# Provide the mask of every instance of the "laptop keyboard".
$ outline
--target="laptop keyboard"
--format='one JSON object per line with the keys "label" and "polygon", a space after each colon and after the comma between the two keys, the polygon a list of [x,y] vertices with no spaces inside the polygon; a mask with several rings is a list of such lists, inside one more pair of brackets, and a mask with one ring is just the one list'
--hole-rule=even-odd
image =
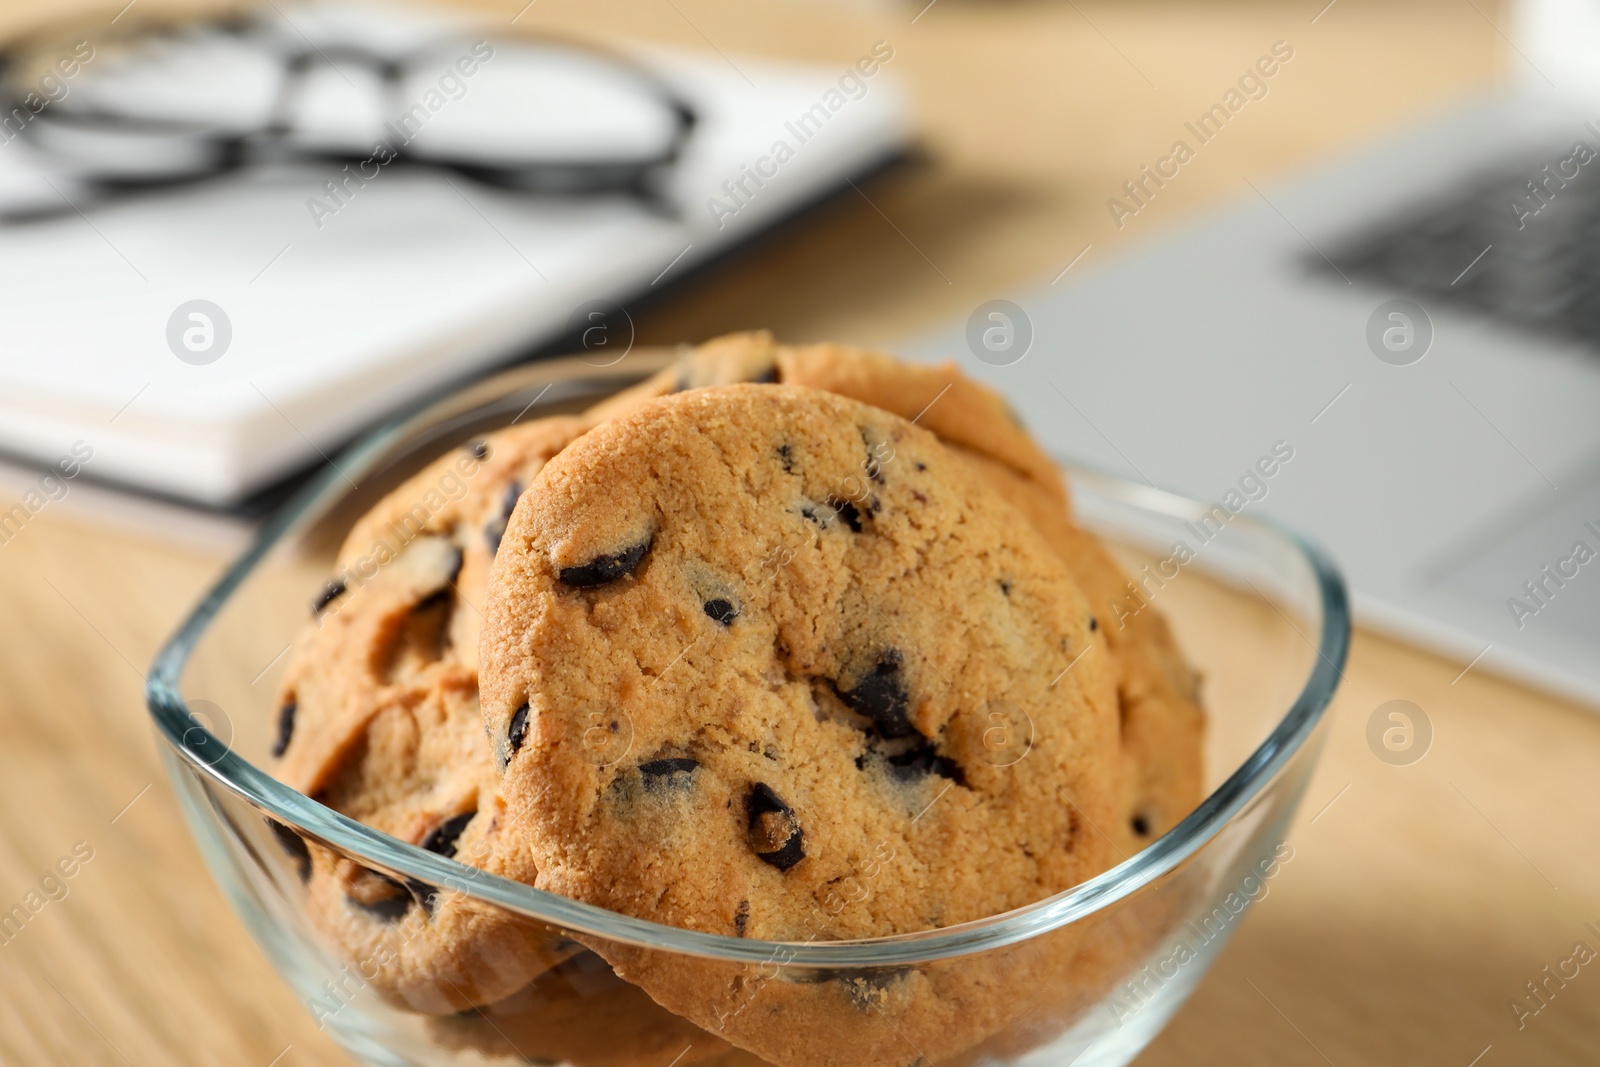
{"label": "laptop keyboard", "polygon": [[[1418,207],[1324,252],[1345,276],[1385,283],[1418,298],[1470,309],[1521,327],[1576,340],[1600,350],[1600,159],[1586,149],[1575,154],[1572,150],[1479,173],[1450,190],[1434,203]],[[1317,266],[1326,273],[1328,264],[1314,256]]]}

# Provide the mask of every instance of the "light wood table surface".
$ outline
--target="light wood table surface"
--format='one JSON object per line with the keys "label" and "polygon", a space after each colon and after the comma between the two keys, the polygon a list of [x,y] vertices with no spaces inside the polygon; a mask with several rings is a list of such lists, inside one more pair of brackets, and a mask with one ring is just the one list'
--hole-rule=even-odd
{"label": "light wood table surface", "polygon": [[[888,342],[967,312],[977,303],[1058,271],[1087,244],[1108,255],[1224,199],[1447,102],[1504,76],[1497,7],[1482,0],[1400,3],[1339,0],[1312,23],[1323,2],[939,0],[913,22],[919,5],[812,0],[536,0],[517,23],[627,33],[699,46],[848,64],[880,38],[895,45],[890,69],[910,87],[925,136],[926,160],[870,183],[704,274],[638,316],[641,341],[676,341],[761,325],[790,338]],[[1600,967],[1586,967],[1520,1030],[1509,1003],[1583,941],[1600,951],[1600,819],[1600,716],[1370,633],[1358,633],[1325,755],[1291,839],[1297,852],[1193,999],[1139,1062],[1146,1065],[1576,1064],[1600,1061]],[[350,1062],[292,998],[209,880],[161,773],[141,702],[142,671],[159,643],[225,561],[70,518],[46,510],[0,552],[0,910],[22,900],[73,846],[93,852],[55,900],[0,950],[0,1061],[9,1064],[308,1066]],[[1297,50],[1269,93],[1120,232],[1103,202],[1278,39]],[[1386,766],[1366,747],[1368,714],[1396,697],[1420,704],[1435,726],[1431,752],[1411,767]],[[48,12],[7,0],[0,19],[13,26]],[[524,3],[495,7],[508,20]]]}

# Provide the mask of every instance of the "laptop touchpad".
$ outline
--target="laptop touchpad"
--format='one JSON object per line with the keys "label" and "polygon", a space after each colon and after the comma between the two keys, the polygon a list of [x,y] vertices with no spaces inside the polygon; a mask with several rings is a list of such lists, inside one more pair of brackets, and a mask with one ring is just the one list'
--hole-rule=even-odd
{"label": "laptop touchpad", "polygon": [[1599,476],[1543,514],[1510,529],[1506,535],[1443,576],[1439,587],[1495,607],[1501,621],[1499,633],[1537,640],[1541,631],[1556,639],[1600,648],[1600,480]]}

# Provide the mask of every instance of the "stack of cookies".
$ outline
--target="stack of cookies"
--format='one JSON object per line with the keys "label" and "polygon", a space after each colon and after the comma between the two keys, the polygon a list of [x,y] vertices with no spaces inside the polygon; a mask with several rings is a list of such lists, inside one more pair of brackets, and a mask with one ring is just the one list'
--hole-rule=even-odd
{"label": "stack of cookies", "polygon": [[[779,942],[857,939],[942,928],[1006,912],[1061,892],[1129,857],[1180,820],[1201,798],[1201,729],[1195,682],[1156,611],[1118,612],[1128,580],[1100,543],[1074,523],[1060,475],[996,395],[956,372],[837,346],[782,347],[765,334],[742,334],[703,345],[668,370],[584,414],[510,427],[441,459],[399,488],[353,529],[286,673],[275,749],[283,781],[366,825],[479,869],[610,910],[689,930]],[[958,1062],[1046,1003],[1085,995],[1098,945],[1053,943],[1046,955],[967,959],[961,967],[754,976],[745,968],[550,931],[472,900],[374,872],[284,831],[279,835],[298,861],[310,920],[386,999],[435,1019],[436,1038],[493,1052],[583,1065],[680,1062],[873,1063]]]}

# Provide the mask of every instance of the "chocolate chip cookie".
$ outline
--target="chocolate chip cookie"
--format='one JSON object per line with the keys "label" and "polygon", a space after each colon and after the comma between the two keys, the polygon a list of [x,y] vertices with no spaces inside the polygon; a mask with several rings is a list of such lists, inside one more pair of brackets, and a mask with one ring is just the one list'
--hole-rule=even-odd
{"label": "chocolate chip cookie", "polygon": [[792,346],[777,344],[768,332],[727,335],[692,350],[678,363],[600,407],[599,414],[622,411],[648,397],[731,382],[783,382],[825,389],[917,420],[963,457],[1035,526],[1063,559],[1090,599],[1117,664],[1120,736],[1124,760],[1120,812],[1103,830],[1117,842],[1118,859],[1133,855],[1174,826],[1203,799],[1202,748],[1205,718],[1198,699],[1198,679],[1184,661],[1160,611],[1148,606],[1133,614],[1117,606],[1143,602],[1129,596],[1129,578],[1098,539],[1073,522],[1059,470],[1035,444],[998,394],[965,377],[954,364],[918,365],[866,350],[831,344]]}
{"label": "chocolate chip cookie", "polygon": [[501,1001],[458,1014],[428,1021],[430,1037],[446,1049],[471,1049],[495,1062],[559,1064],[575,1067],[759,1067],[762,1062],[661,1007],[635,986],[621,980],[601,958],[590,952],[580,952],[537,977],[529,986]]}
{"label": "chocolate chip cookie", "polygon": [[1065,504],[1065,490],[1055,465],[1033,440],[1001,396],[962,374],[953,361],[935,365],[907,362],[877,351],[835,344],[779,345],[768,331],[756,331],[719,337],[692,350],[678,363],[593,409],[592,416],[601,421],[646,399],[697,388],[742,382],[791,384],[836,393],[895,413],[934,433],[940,439],[990,457],[1034,482],[1043,493]]}
{"label": "chocolate chip cookie", "polygon": [[[1083,594],[1041,536],[928,432],[886,411],[828,393],[780,384],[693,389],[638,406],[582,437],[541,470],[511,517],[491,590],[482,646],[484,711],[514,829],[528,838],[542,889],[680,927],[773,941],[865,937],[949,926],[1037,901],[1106,869],[1111,843],[1092,829],[1116,817],[1117,768],[1114,669]],[[592,946],[660,1002],[769,1060],[807,1063],[908,1062],[897,1028],[936,1042],[976,1041],[954,997],[970,978],[941,989],[922,976],[856,975],[820,983],[773,982],[760,1010],[740,1011],[743,987],[715,965],[635,956],[601,943]],[[769,1026],[768,1007],[779,1006],[802,1032],[783,1034]],[[819,1047],[827,1034],[850,1035],[848,1047]],[[860,1026],[868,1009],[894,1025]]]}
{"label": "chocolate chip cookie", "polygon": [[1123,758],[1118,817],[1105,831],[1116,843],[1119,861],[1143,849],[1191,812],[1204,796],[1202,754],[1205,722],[1198,698],[1198,678],[1182,659],[1165,618],[1150,605],[1135,613],[1125,608],[1131,601],[1127,574],[1098,539],[1074,523],[1061,507],[1036,492],[1032,483],[987,457],[958,448],[952,449],[978,476],[1018,509],[1063,559],[1092,604],[1096,629],[1103,632],[1115,666],[1118,694],[1119,743]]}
{"label": "chocolate chip cookie", "polygon": [[[274,749],[277,777],[322,803],[401,840],[497,875],[532,878],[526,844],[506,830],[504,803],[484,732],[478,696],[478,644],[491,565],[517,497],[546,461],[589,426],[582,418],[554,418],[508,429],[445,455],[394,491],[353,527],[338,557],[334,575],[312,600],[313,621],[294,647],[282,688]],[[279,840],[296,855],[313,923],[376,989],[417,1011],[448,1012],[496,1000],[523,986],[565,951],[546,931],[453,894],[397,880],[278,829]]]}

